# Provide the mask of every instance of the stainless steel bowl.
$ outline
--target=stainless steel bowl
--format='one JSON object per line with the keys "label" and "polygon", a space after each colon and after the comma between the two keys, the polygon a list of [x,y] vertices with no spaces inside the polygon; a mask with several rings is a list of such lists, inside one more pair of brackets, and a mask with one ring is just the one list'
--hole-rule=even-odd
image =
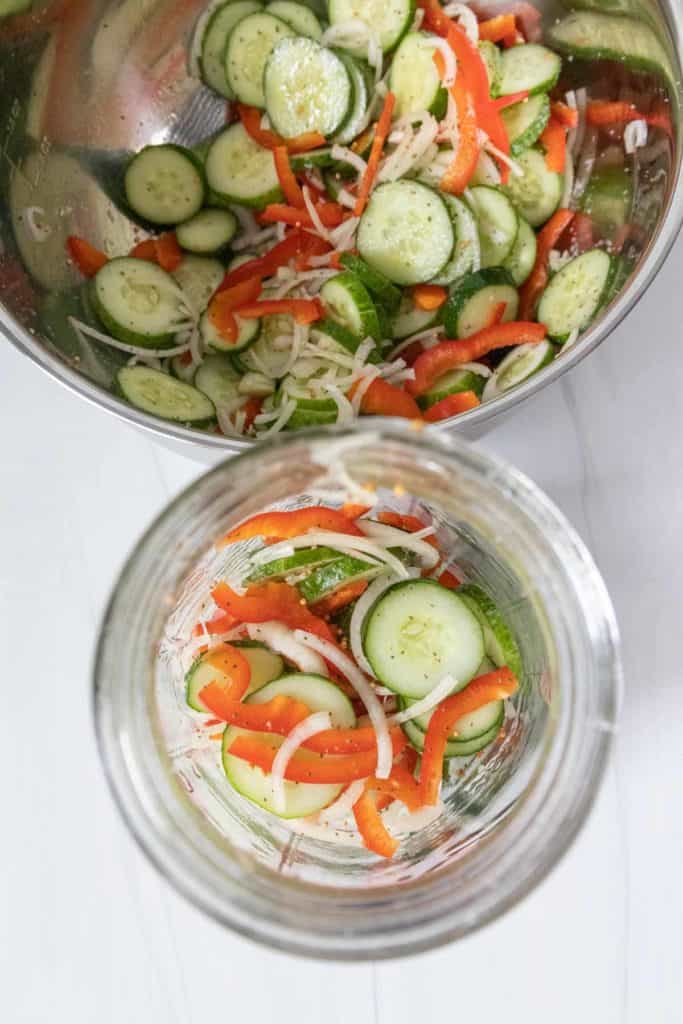
{"label": "stainless steel bowl", "polygon": [[[85,348],[66,323],[71,292],[78,284],[78,275],[65,259],[65,239],[70,233],[81,235],[112,253],[126,252],[135,240],[135,227],[112,202],[110,186],[129,150],[168,140],[191,145],[217,128],[224,121],[225,109],[188,71],[188,55],[195,23],[207,0],[37,0],[28,12],[0,19],[0,332],[47,372],[83,398],[171,442],[233,452],[252,443],[192,430],[143,414],[118,399],[110,390],[115,370],[114,358],[98,344]],[[474,432],[575,365],[607,337],[645,292],[675,239],[683,218],[683,189],[681,185],[681,137],[677,129],[671,171],[646,228],[646,243],[620,296],[579,342],[527,383],[441,428]],[[599,9],[641,19],[644,31],[656,33],[668,54],[672,122],[680,128],[683,13],[680,0],[564,0],[564,8],[541,2],[549,25],[569,7]],[[619,63],[591,62],[583,67],[607,80],[620,78]]]}

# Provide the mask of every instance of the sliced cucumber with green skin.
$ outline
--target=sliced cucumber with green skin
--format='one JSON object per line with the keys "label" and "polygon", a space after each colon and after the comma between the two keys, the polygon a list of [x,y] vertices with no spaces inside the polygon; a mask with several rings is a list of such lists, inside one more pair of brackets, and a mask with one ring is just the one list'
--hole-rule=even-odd
{"label": "sliced cucumber with green skin", "polygon": [[491,267],[467,275],[460,280],[443,309],[443,320],[447,336],[453,339],[466,338],[485,328],[488,324],[492,313],[499,304],[506,302],[506,309],[503,318],[503,322],[514,320],[519,306],[519,296],[513,280],[509,272],[501,267]]}
{"label": "sliced cucumber with green skin", "polygon": [[438,378],[430,388],[422,395],[416,399],[422,409],[427,409],[450,395],[467,391],[472,391],[480,398],[484,390],[489,374],[488,368],[482,365],[482,372],[478,373],[471,369],[458,369],[450,371]]}
{"label": "sliced cucumber with green skin", "polygon": [[505,191],[522,215],[532,227],[537,228],[544,224],[558,208],[562,196],[563,184],[563,175],[547,169],[545,154],[537,148],[530,148],[517,157],[517,162],[522,171],[522,176],[511,174]]}
{"label": "sliced cucumber with green skin", "polygon": [[501,58],[501,71],[498,86],[499,95],[504,96],[526,90],[532,95],[542,92],[549,92],[556,84],[562,68],[561,58],[551,50],[539,44],[529,43],[511,47],[503,52]]}
{"label": "sliced cucumber with green skin", "polygon": [[171,143],[157,146],[147,146],[132,158],[125,172],[124,185],[126,200],[134,214],[145,222],[160,226],[180,224],[194,216],[201,208],[205,201],[206,185],[201,163],[190,151]]}
{"label": "sliced cucumber with green skin", "polygon": [[400,306],[392,321],[391,328],[392,337],[398,341],[438,325],[442,319],[442,309],[427,311],[421,309],[415,305],[409,292],[405,292],[402,297]]}
{"label": "sliced cucumber with green skin", "polygon": [[[270,650],[262,644],[256,642],[235,640],[230,642],[230,646],[238,648],[249,664],[251,675],[246,695],[251,694],[282,675],[284,671],[284,661],[280,655]],[[209,662],[211,650],[196,658],[186,675],[186,703],[197,712],[210,713],[199,696],[202,690],[211,683],[215,681],[227,687],[231,681],[229,677]]]}
{"label": "sliced cucumber with green skin", "polygon": [[371,337],[377,340],[380,338],[380,327],[376,309],[368,291],[357,276],[350,271],[345,271],[326,281],[319,294],[327,315],[360,339]]}
{"label": "sliced cucumber with green skin", "polygon": [[305,170],[309,168],[328,168],[334,165],[335,161],[331,154],[332,146],[328,146],[317,149],[308,151],[304,153],[290,155],[290,163],[294,171],[298,171]]}
{"label": "sliced cucumber with green skin", "polygon": [[409,32],[402,40],[392,59],[389,81],[389,89],[395,95],[394,119],[420,111],[427,110],[440,120],[445,116],[447,104],[447,93],[443,86],[433,59],[435,35],[424,32]]}
{"label": "sliced cucumber with green skin", "polygon": [[281,40],[274,48],[265,67],[264,80],[265,106],[275,131],[288,138],[311,132],[318,132],[329,138],[341,130],[353,110],[354,88],[346,63],[333,51],[306,37],[299,36]]}
{"label": "sliced cucumber with green skin", "polygon": [[298,589],[302,596],[308,603],[312,604],[333,593],[342,587],[359,580],[371,579],[381,571],[380,567],[348,555],[344,555],[325,565],[314,569],[305,579],[298,583]]}
{"label": "sliced cucumber with green skin", "polygon": [[189,220],[178,226],[176,230],[176,235],[179,245],[187,251],[197,254],[203,255],[221,252],[227,247],[239,229],[237,219],[231,210],[206,208],[202,210]]}
{"label": "sliced cucumber with green skin", "polygon": [[190,254],[184,256],[178,267],[173,271],[172,276],[187,298],[188,303],[192,310],[198,312],[205,309],[210,299],[223,279],[225,272],[223,264],[217,259]]}
{"label": "sliced cucumber with green skin", "polygon": [[473,213],[464,201],[455,196],[445,193],[442,197],[449,211],[454,232],[455,242],[453,253],[450,261],[434,279],[432,283],[443,286],[449,286],[463,276],[471,271],[476,262],[480,261],[481,254],[478,225]]}
{"label": "sliced cucumber with green skin", "polygon": [[[499,733],[504,720],[504,708],[503,713],[496,725],[487,732],[470,740],[449,740],[446,745],[444,756],[447,759],[455,757],[461,757],[470,756],[482,750],[495,740]],[[424,750],[425,734],[412,721],[404,723],[402,727],[409,741],[416,751],[421,754]]]}
{"label": "sliced cucumber with green skin", "polygon": [[[356,19],[365,22],[377,35],[383,51],[387,53],[396,47],[413,23],[415,12],[415,0],[328,0],[328,17],[332,26]],[[365,55],[365,45],[359,47],[345,46],[354,56],[361,57]]]}
{"label": "sliced cucumber with green skin", "polygon": [[[331,318],[325,318],[315,324],[311,334],[311,339],[314,343],[317,336],[322,335],[332,340],[345,351],[354,355],[364,338],[352,332],[342,325]],[[374,363],[380,361],[380,356],[376,349],[372,349],[367,358],[367,362]],[[381,309],[377,306],[378,315]]]}
{"label": "sliced cucumber with green skin", "polygon": [[233,354],[246,349],[258,338],[262,324],[259,319],[245,320],[238,316],[235,317],[238,327],[237,339],[232,343],[220,333],[211,321],[208,310],[205,310],[200,320],[200,331],[203,343],[209,352]]}
{"label": "sliced cucumber with green skin", "polygon": [[572,57],[590,61],[601,60],[611,60],[621,62],[633,69],[662,75],[672,84],[675,80],[670,59],[664,47],[651,27],[642,21],[616,14],[593,11],[577,12],[568,15],[549,29],[549,43],[559,51]]}
{"label": "sliced cucumber with green skin", "polygon": [[206,85],[227,99],[234,99],[234,95],[226,76],[224,56],[229,35],[235,26],[243,17],[263,9],[262,5],[254,0],[229,0],[214,11],[207,24],[202,39],[200,65],[202,78]]}
{"label": "sliced cucumber with green skin", "polygon": [[225,53],[225,65],[227,80],[237,99],[242,103],[261,108],[267,106],[264,88],[264,73],[271,54],[279,42],[286,37],[295,37],[294,31],[281,19],[265,12],[256,12],[240,20],[231,33],[228,40]]}
{"label": "sliced cucumber with green skin", "polygon": [[581,209],[590,215],[593,222],[600,234],[609,237],[631,220],[634,192],[632,176],[628,172],[627,168],[617,167],[610,167],[594,171],[581,200]]}
{"label": "sliced cucumber with green skin", "polygon": [[240,379],[228,357],[224,355],[208,355],[197,369],[194,380],[194,386],[211,400],[215,407],[219,408],[228,406],[239,397],[238,384]]}
{"label": "sliced cucumber with green skin", "polygon": [[498,189],[488,186],[476,186],[469,190],[469,199],[477,222],[481,254],[481,268],[500,266],[513,249],[518,229],[518,219],[516,210],[508,197]]}
{"label": "sliced cucumber with green skin", "polygon": [[510,141],[510,150],[513,157],[517,156],[536,142],[546,127],[550,118],[550,101],[546,92],[531,97],[502,111],[501,115]]}
{"label": "sliced cucumber with green skin", "polygon": [[499,87],[501,75],[501,61],[502,55],[501,51],[496,44],[488,40],[479,40],[478,47],[480,55],[486,68],[489,85],[489,89],[491,97],[497,97],[499,94]]}
{"label": "sliced cucumber with green skin", "polygon": [[345,121],[335,136],[335,142],[343,145],[352,142],[362,130],[365,124],[369,98],[368,87],[365,76],[358,62],[343,50],[338,49],[334,51],[345,66],[351,82],[353,93],[352,103]]}
{"label": "sliced cucumber with green skin", "polygon": [[523,667],[520,650],[513,633],[495,603],[481,587],[475,584],[463,584],[458,589],[458,594],[469,607],[478,620],[483,631],[485,651],[496,667],[508,667],[521,683]]}
{"label": "sliced cucumber with green skin", "polygon": [[520,287],[528,278],[535,264],[537,252],[537,239],[535,233],[529,224],[523,217],[519,216],[518,232],[512,249],[502,266],[509,271],[516,285]]}
{"label": "sliced cucumber with green skin", "polygon": [[426,695],[448,674],[455,679],[454,690],[462,689],[473,677],[485,654],[482,629],[477,618],[456,592],[449,590],[433,580],[422,579],[397,583],[382,594],[369,611],[363,625],[363,646],[365,654],[377,678],[390,689],[405,697],[418,699]]}
{"label": "sliced cucumber with green skin", "polygon": [[306,572],[339,559],[341,553],[334,549],[322,546],[314,548],[297,550],[293,555],[275,560],[258,567],[246,578],[246,582],[250,583],[266,578],[271,579],[288,577],[299,573]]}
{"label": "sliced cucumber with green skin", "polygon": [[[243,734],[255,737],[275,750],[283,743],[283,737],[267,733],[247,732],[236,727],[228,727],[224,734],[222,750],[223,767],[228,780],[237,791],[252,802],[283,818],[307,817],[319,811],[335,800],[344,787],[339,785],[284,782],[285,808],[283,812],[275,812],[273,805],[273,788],[270,774],[230,754],[230,746],[236,737]],[[306,704],[311,712],[329,711],[333,728],[353,728],[357,721],[350,701],[334,684],[322,677],[300,673],[291,673],[271,682],[250,696],[246,703],[261,704],[283,695],[296,699]],[[311,752],[310,757],[314,764],[321,756]],[[303,750],[298,757],[309,756]]]}
{"label": "sliced cucumber with green skin", "polygon": [[338,414],[338,408],[334,400],[320,400],[320,409],[314,409],[307,407],[303,407],[301,401],[297,399],[297,407],[288,421],[285,429],[294,430],[331,425],[337,422]]}
{"label": "sliced cucumber with green skin", "polygon": [[173,278],[156,264],[129,257],[122,257],[111,260],[101,268],[92,280],[89,294],[96,315],[112,336],[127,344],[152,348],[170,347],[176,344],[175,337],[180,321],[187,319]]}
{"label": "sliced cucumber with green skin", "polygon": [[[448,739],[458,742],[468,742],[491,732],[494,728],[499,729],[504,717],[504,700],[495,700],[464,716],[457,721]],[[430,721],[434,712],[430,711],[409,720],[413,724],[424,734],[428,731]],[[416,702],[400,698],[399,703],[400,710],[406,709]]]}
{"label": "sliced cucumber with green skin", "polygon": [[357,247],[363,259],[395,284],[407,286],[431,281],[444,269],[452,257],[455,241],[452,223],[448,208],[437,191],[416,181],[400,180],[380,185],[373,193],[359,224],[357,236]]}
{"label": "sliced cucumber with green skin", "polygon": [[194,387],[163,372],[138,365],[119,369],[117,376],[117,384],[121,394],[130,404],[149,414],[194,427],[203,427],[212,425],[215,421],[215,407],[207,396]]}
{"label": "sliced cucumber with green skin", "polygon": [[281,349],[274,347],[274,339],[286,336],[293,336],[294,326],[292,318],[287,315],[276,315],[262,318],[260,334],[256,340],[238,356],[230,357],[234,360],[239,358],[241,364],[244,368],[243,372],[255,371],[265,373],[274,380],[285,376],[290,359],[290,349]]}
{"label": "sliced cucumber with green skin", "polygon": [[205,169],[207,180],[212,196],[224,203],[235,203],[252,207],[261,207],[281,199],[282,194],[272,152],[256,143],[248,134],[242,124],[238,122],[227,128],[214,139],[207,154]]}
{"label": "sliced cucumber with green skin", "polygon": [[345,268],[355,274],[369,292],[378,302],[382,304],[389,313],[394,313],[399,307],[402,295],[401,290],[397,287],[384,275],[372,268],[365,260],[350,252],[341,254],[340,261]]}
{"label": "sliced cucumber with green skin", "polygon": [[503,359],[487,382],[483,392],[483,401],[490,401],[528,379],[541,369],[554,360],[555,350],[552,344],[546,340],[536,344],[525,344],[517,346]]}
{"label": "sliced cucumber with green skin", "polygon": [[575,330],[581,331],[588,327],[605,303],[612,278],[612,260],[604,250],[594,249],[571,260],[552,278],[542,295],[537,310],[537,319],[546,326],[550,338],[563,342]]}
{"label": "sliced cucumber with green skin", "polygon": [[266,6],[266,12],[276,16],[286,23],[293,31],[302,36],[307,36],[317,41],[322,35],[322,28],[318,19],[312,10],[293,0],[274,0]]}
{"label": "sliced cucumber with green skin", "polygon": [[193,383],[194,378],[196,371],[196,366],[193,361],[187,362],[181,354],[172,358],[170,364],[170,370],[173,376],[182,381],[189,384]]}

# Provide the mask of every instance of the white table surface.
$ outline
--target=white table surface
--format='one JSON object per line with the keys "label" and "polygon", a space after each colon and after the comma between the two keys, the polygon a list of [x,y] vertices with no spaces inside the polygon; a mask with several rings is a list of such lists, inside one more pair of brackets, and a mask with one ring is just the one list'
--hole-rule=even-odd
{"label": "white table surface", "polygon": [[0,428],[3,485],[0,503],[0,633],[5,669],[0,745],[4,797],[0,849],[0,1017],[6,1024],[199,1024],[219,1017],[256,1024],[409,1024],[453,1018],[526,1024],[645,1024],[679,1023],[683,1014],[683,801],[681,797],[683,494],[683,369],[681,323],[683,243],[679,244],[647,296],[622,328],[580,367],[499,425],[482,443],[513,460],[553,497],[589,543],[614,598],[623,636],[627,679],[625,707],[616,749],[596,807],[571,851],[539,889],[505,918],[465,941],[413,960],[355,966],[309,963],[259,949],[204,919],[157,876],[123,828],[105,786],[96,753],[90,714],[90,663],[98,619],[117,571],[140,531],[176,491],[201,472],[200,467],[67,393],[6,344],[0,345]]}

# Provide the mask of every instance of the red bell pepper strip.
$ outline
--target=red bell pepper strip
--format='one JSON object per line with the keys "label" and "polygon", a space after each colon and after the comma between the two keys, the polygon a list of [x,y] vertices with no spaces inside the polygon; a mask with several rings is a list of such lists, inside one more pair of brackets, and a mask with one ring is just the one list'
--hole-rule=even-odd
{"label": "red bell pepper strip", "polygon": [[[325,758],[316,753],[305,750],[298,750],[290,760],[285,771],[285,780],[296,782],[330,784],[343,784],[372,776],[376,768],[377,752],[373,750],[350,755]],[[259,738],[241,734],[232,741],[229,748],[230,754],[259,767],[266,772],[271,772],[276,750]],[[408,743],[401,729],[392,733],[392,745],[395,755]]]}
{"label": "red bell pepper strip", "polygon": [[293,316],[298,323],[305,325],[318,321],[324,317],[324,310],[319,300],[297,299],[282,299],[280,300],[266,300],[243,305],[235,310],[236,314],[244,319],[258,319],[265,316],[289,314]]}
{"label": "red bell pepper strip", "polygon": [[226,643],[223,643],[209,651],[204,657],[204,662],[209,664],[222,674],[229,678],[230,683],[226,686],[221,683],[216,684],[227,699],[234,701],[240,701],[248,689],[251,676],[250,664],[239,650]]}
{"label": "red bell pepper strip", "polygon": [[594,235],[592,218],[589,214],[582,212],[575,212],[574,217],[558,241],[557,246],[560,251],[570,251],[578,256],[594,247]]}
{"label": "red bell pepper strip", "polygon": [[[225,612],[219,612],[204,624],[207,633],[211,635],[218,635],[229,631],[239,624],[239,620]],[[198,623],[194,628],[193,632],[193,636],[203,636],[205,631],[202,625]]]}
{"label": "red bell pepper strip", "polygon": [[588,103],[586,109],[586,120],[588,124],[597,127],[606,127],[628,123],[634,120],[645,119],[645,115],[641,114],[633,104],[625,101],[614,101],[596,100]]}
{"label": "red bell pepper strip", "polygon": [[443,769],[443,758],[448,740],[457,721],[465,715],[473,712],[493,701],[506,699],[517,690],[518,682],[515,675],[506,667],[477,678],[464,689],[443,701],[432,714],[425,738],[421,764],[420,785],[423,802],[427,805],[437,804]]}
{"label": "red bell pepper strip", "polygon": [[438,422],[475,408],[481,404],[479,399],[473,391],[465,391],[449,395],[437,402],[424,412],[424,419],[428,422]]}
{"label": "red bell pepper strip", "polygon": [[418,308],[426,311],[430,311],[438,309],[446,303],[448,296],[448,292],[446,288],[436,285],[431,285],[424,284],[414,286],[412,290],[412,298],[414,303]]}
{"label": "red bell pepper strip", "polygon": [[453,23],[449,17],[444,12],[439,0],[418,0],[418,6],[424,10],[424,26],[442,37],[446,37]]}
{"label": "red bell pepper strip", "polygon": [[246,703],[234,698],[218,683],[214,681],[201,689],[199,697],[206,708],[220,720],[247,730],[285,735],[311,713],[309,707],[299,700],[280,694],[269,701],[261,704]]}
{"label": "red bell pepper strip", "polygon": [[[297,227],[315,228],[313,221],[307,210],[284,204],[269,204],[258,217],[258,221],[263,224],[276,223],[282,223]],[[330,202],[317,205],[316,211],[324,227],[331,228],[339,226],[347,218],[343,207],[336,203]]]}
{"label": "red bell pepper strip", "polygon": [[296,137],[287,139],[270,130],[261,128],[262,110],[243,104],[238,104],[238,114],[243,125],[248,134],[260,145],[271,150],[283,145],[291,153],[305,152],[325,145],[325,137],[318,132],[309,132]]}
{"label": "red bell pepper strip", "polygon": [[[330,729],[318,733],[304,742],[303,747],[320,754],[337,755],[345,755],[376,751],[376,732],[372,726],[363,726],[349,729]],[[396,743],[401,741],[399,726],[390,730],[392,742]]]}
{"label": "red bell pepper strip", "polygon": [[502,323],[507,307],[507,302],[500,302],[493,306],[488,322],[484,325],[487,327],[492,327]]}
{"label": "red bell pepper strip", "polygon": [[253,424],[255,417],[262,411],[263,403],[263,399],[252,395],[247,401],[241,411],[244,412],[244,431],[248,430]]}
{"label": "red bell pepper strip", "polygon": [[552,116],[539,138],[546,151],[546,165],[548,170],[559,174],[564,172],[566,160],[566,128]]}
{"label": "red bell pepper strip", "polygon": [[178,243],[175,232],[170,231],[161,235],[154,240],[156,260],[161,268],[168,272],[174,271],[179,265],[182,259],[182,251]]}
{"label": "red bell pepper strip", "polygon": [[305,203],[303,193],[290,164],[289,155],[286,146],[277,146],[274,150],[274,160],[280,185],[288,205],[301,209],[305,208]]}
{"label": "red bell pepper strip", "polygon": [[[414,399],[402,389],[389,383],[381,378],[376,378],[365,392],[361,401],[360,410],[365,415],[373,415],[414,419],[422,419],[422,414]],[[352,398],[359,384],[358,382],[352,386],[348,396]]]}
{"label": "red bell pepper strip", "polygon": [[479,24],[479,39],[489,41],[495,43],[502,42],[506,37],[515,35],[516,31],[516,20],[514,14],[508,13],[495,16]]}
{"label": "red bell pepper strip", "polygon": [[364,846],[369,850],[379,856],[389,859],[393,857],[399,846],[398,840],[391,836],[383,822],[379,808],[370,792],[365,791],[353,806],[354,818]]}
{"label": "red bell pepper strip", "polygon": [[89,277],[95,276],[98,272],[108,261],[108,257],[85,240],[76,236],[68,236],[66,245],[69,256],[84,276]]}
{"label": "red bell pepper strip", "polygon": [[497,325],[478,332],[465,339],[454,341],[447,340],[439,343],[419,356],[414,365],[415,379],[407,382],[407,387],[413,395],[420,395],[429,389],[436,379],[448,371],[465,363],[479,360],[493,350],[515,345],[537,343],[545,339],[546,327],[540,323],[515,321]]}
{"label": "red bell pepper strip", "polygon": [[296,271],[303,271],[311,268],[311,258],[315,256],[320,256],[331,252],[332,247],[326,240],[317,235],[307,232],[301,232],[302,236],[301,242],[298,248],[299,250],[294,260],[294,266]]}
{"label": "red bell pepper strip", "polygon": [[242,622],[254,622],[278,621],[293,629],[303,629],[330,641],[334,641],[334,636],[328,624],[310,611],[304,603],[297,589],[284,582],[270,582],[250,586],[244,595],[238,595],[226,583],[221,582],[212,590],[212,597],[218,606]]}
{"label": "red bell pepper strip", "polygon": [[247,303],[254,302],[261,293],[261,278],[253,277],[247,280],[217,292],[210,301],[208,309],[209,320],[219,333],[223,339],[231,343],[236,343],[238,336],[238,326],[234,313],[235,309]]}
{"label": "red bell pepper strip", "polygon": [[355,517],[343,511],[323,506],[313,506],[289,511],[277,511],[261,513],[250,518],[230,532],[218,543],[218,547],[258,537],[279,541],[299,536],[311,530],[324,530],[356,536],[365,536],[353,521]]}
{"label": "red bell pepper strip", "polygon": [[[414,533],[425,529],[426,524],[416,516],[398,513],[391,510],[384,510],[379,514],[378,519],[379,522],[407,532]],[[439,545],[434,535],[428,535],[423,538],[425,542],[438,549]]]}
{"label": "red bell pepper strip", "polygon": [[523,90],[518,92],[501,97],[492,100],[492,104],[499,112],[512,106],[524,101],[529,97],[529,90]]}
{"label": "red bell pepper strip", "polygon": [[262,256],[249,261],[234,270],[227,273],[218,289],[220,291],[254,277],[268,277],[274,275],[280,266],[285,266],[291,261],[307,251],[307,247],[311,244],[308,240],[314,238],[309,233],[301,230],[294,230],[281,242]]}
{"label": "red bell pepper strip", "polygon": [[569,106],[561,101],[553,101],[551,105],[551,113],[554,119],[559,122],[567,128],[572,129],[577,127],[579,120],[578,110]]}
{"label": "red bell pepper strip", "polygon": [[420,786],[408,768],[398,764],[394,764],[389,778],[385,779],[370,778],[366,784],[366,791],[378,792],[391,795],[405,804],[409,811],[418,811],[423,804]]}
{"label": "red bell pepper strip", "polygon": [[151,262],[157,262],[157,255],[156,240],[150,238],[137,243],[131,250],[129,254],[130,258],[135,258]]}
{"label": "red bell pepper strip", "polygon": [[[476,168],[480,152],[479,131],[473,101],[461,74],[449,90],[455,104],[459,131],[459,144],[455,158],[440,181],[440,188],[444,191],[455,194],[461,194],[467,187]],[[445,61],[440,51],[435,51],[433,58],[441,78],[445,78]]]}
{"label": "red bell pepper strip", "polygon": [[355,600],[362,595],[367,588],[368,584],[368,580],[356,580],[338,589],[331,594],[319,600],[312,605],[312,610],[318,615],[322,617],[326,617],[331,615]]}
{"label": "red bell pepper strip", "polygon": [[452,590],[456,589],[460,586],[461,582],[459,578],[454,573],[449,570],[445,570],[438,578],[438,582],[444,587]]}
{"label": "red bell pepper strip", "polygon": [[390,131],[393,112],[395,104],[395,97],[392,92],[388,92],[385,98],[383,108],[375,130],[371,151],[363,178],[360,184],[358,196],[354,210],[354,215],[359,218],[365,210],[379,166],[384,145]]}
{"label": "red bell pepper strip", "polygon": [[574,212],[564,208],[557,211],[538,234],[537,239],[537,253],[534,267],[529,277],[520,291],[520,304],[519,315],[524,320],[533,317],[537,301],[548,282],[548,262],[549,254],[574,217]]}

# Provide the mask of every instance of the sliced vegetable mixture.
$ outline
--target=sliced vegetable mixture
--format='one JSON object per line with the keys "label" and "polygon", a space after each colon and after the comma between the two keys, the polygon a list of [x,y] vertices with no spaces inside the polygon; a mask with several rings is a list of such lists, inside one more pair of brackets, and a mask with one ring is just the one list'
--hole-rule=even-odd
{"label": "sliced vegetable mixture", "polygon": [[[390,415],[439,422],[473,409],[528,379],[575,341],[622,286],[630,268],[620,254],[629,238],[633,190],[630,173],[635,153],[655,135],[666,141],[672,130],[664,95],[648,94],[642,110],[629,100],[588,99],[586,89],[559,88],[564,58],[614,57],[665,75],[664,56],[638,23],[581,10],[552,26],[546,46],[541,40],[540,13],[529,3],[496,4],[493,17],[485,3],[442,5],[433,0],[393,0],[383,4],[328,0],[327,24],[296,0],[230,0],[209,10],[197,26],[192,62],[207,87],[228,101],[226,127],[190,150],[171,143],[146,147],[129,160],[123,184],[128,212],[149,234],[129,253],[110,258],[79,238],[69,238],[69,257],[91,281],[90,304],[99,328],[71,319],[77,331],[131,354],[117,381],[120,394],[144,412],[225,434],[261,438],[283,429],[350,421],[355,415]],[[606,171],[594,166],[603,143],[617,149],[617,160]]]}
{"label": "sliced vegetable mixture", "polygon": [[[493,600],[478,584],[461,582],[452,570],[431,525],[414,516],[376,508],[315,506],[293,511],[270,511],[243,522],[219,542],[220,547],[261,539],[262,546],[250,550],[247,569],[240,579],[216,583],[189,646],[196,656],[186,676],[186,702],[220,746],[220,756],[227,781],[240,795],[279,817],[331,824],[331,829],[355,826],[366,848],[381,856],[392,857],[399,845],[382,813],[397,800],[410,812],[437,806],[448,760],[476,755],[505,736],[506,701],[517,691],[523,663],[515,638]],[[411,831],[409,818],[401,831]]]}

